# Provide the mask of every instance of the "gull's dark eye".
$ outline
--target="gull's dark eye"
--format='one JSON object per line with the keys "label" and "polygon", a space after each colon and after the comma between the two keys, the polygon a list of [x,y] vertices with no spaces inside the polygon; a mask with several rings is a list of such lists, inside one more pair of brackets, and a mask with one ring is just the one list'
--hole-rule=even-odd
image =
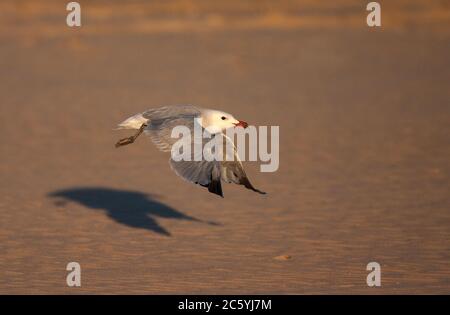
{"label": "gull's dark eye", "polygon": [[221,117],[222,120],[226,120],[226,117],[224,116]]}

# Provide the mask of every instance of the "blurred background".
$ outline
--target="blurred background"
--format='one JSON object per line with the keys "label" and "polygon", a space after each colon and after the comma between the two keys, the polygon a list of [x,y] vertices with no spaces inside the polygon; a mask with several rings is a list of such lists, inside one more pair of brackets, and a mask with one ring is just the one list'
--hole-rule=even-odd
{"label": "blurred background", "polygon": [[[4,0],[0,2],[0,174],[0,293],[222,293],[311,293],[450,293],[450,88],[450,2],[444,1],[408,0],[380,1],[382,27],[369,28],[366,23],[368,1],[354,0],[331,1],[247,0],[209,1],[81,1],[81,28],[66,26],[66,1],[53,0],[39,1]],[[120,121],[147,108],[186,103],[223,110],[254,125],[280,126],[280,169],[274,173],[260,173],[258,163],[244,163],[255,186],[269,193],[265,197],[233,185],[224,185],[224,200],[180,179],[169,168],[167,155],[159,151],[143,136],[133,145],[115,150],[114,143],[129,133],[112,130]],[[67,262],[79,261],[82,271],[82,288],[66,287]],[[366,287],[366,265],[373,260],[381,264],[382,287]]]}

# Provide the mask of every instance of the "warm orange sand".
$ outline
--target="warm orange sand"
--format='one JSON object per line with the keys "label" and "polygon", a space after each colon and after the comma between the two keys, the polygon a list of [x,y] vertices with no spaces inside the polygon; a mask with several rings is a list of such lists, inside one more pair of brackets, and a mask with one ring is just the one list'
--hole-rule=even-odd
{"label": "warm orange sand", "polygon": [[[383,7],[381,30],[365,27],[366,10],[360,1],[344,1],[340,4],[318,4],[314,1],[258,1],[259,7],[251,7],[256,1],[229,1],[213,6],[210,1],[157,1],[150,5],[135,1],[120,8],[118,2],[98,1],[83,6],[82,28],[76,31],[65,26],[65,1],[28,2],[11,0],[0,3],[0,175],[0,293],[450,293],[450,59],[449,6],[440,1],[401,1]],[[148,139],[141,137],[136,144],[116,150],[113,144],[128,132],[112,132],[117,122],[149,107],[178,103],[192,103],[225,110],[255,125],[279,125],[281,141],[280,168],[277,173],[259,173],[258,163],[245,163],[254,185],[270,193],[264,197],[233,185],[224,186],[225,200],[208,193],[203,188],[185,183],[169,170],[167,154],[159,152]],[[72,260],[82,264],[82,288],[67,288],[65,265]],[[367,288],[365,266],[372,260],[382,265],[382,288]]]}

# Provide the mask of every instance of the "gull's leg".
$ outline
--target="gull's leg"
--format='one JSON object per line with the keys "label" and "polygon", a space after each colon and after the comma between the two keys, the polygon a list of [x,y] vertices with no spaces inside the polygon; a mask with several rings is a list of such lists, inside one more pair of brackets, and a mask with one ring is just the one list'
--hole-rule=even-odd
{"label": "gull's leg", "polygon": [[147,127],[147,124],[143,123],[145,124],[142,124],[138,131],[132,136],[125,138],[119,140],[115,145],[116,148],[133,143],[142,132],[144,131],[145,127]]}

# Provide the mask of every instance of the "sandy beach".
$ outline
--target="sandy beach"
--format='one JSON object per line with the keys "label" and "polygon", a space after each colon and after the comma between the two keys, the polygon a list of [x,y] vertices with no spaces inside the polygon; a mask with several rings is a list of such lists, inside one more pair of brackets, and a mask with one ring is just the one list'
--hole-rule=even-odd
{"label": "sandy beach", "polygon": [[[393,294],[450,294],[450,7],[445,1],[400,1],[382,6],[382,28],[367,27],[365,2],[346,0],[341,4],[310,1],[158,1],[132,1],[122,5],[117,1],[82,1],[82,27],[70,28],[65,24],[67,1],[5,1],[0,2],[0,157],[0,294],[45,294],[174,294]],[[112,130],[124,119],[147,108],[186,103],[224,110],[256,126],[280,126],[280,168],[274,173],[260,173],[259,162],[245,162],[246,171],[255,186],[269,193],[263,196],[234,185],[224,184],[224,199],[183,181],[170,170],[167,154],[160,151],[142,135],[135,144],[116,150],[114,143],[131,132]],[[66,285],[66,264],[72,261],[81,263],[82,287],[72,289]],[[366,265],[373,260],[381,265],[382,287],[371,288],[366,285]]]}

